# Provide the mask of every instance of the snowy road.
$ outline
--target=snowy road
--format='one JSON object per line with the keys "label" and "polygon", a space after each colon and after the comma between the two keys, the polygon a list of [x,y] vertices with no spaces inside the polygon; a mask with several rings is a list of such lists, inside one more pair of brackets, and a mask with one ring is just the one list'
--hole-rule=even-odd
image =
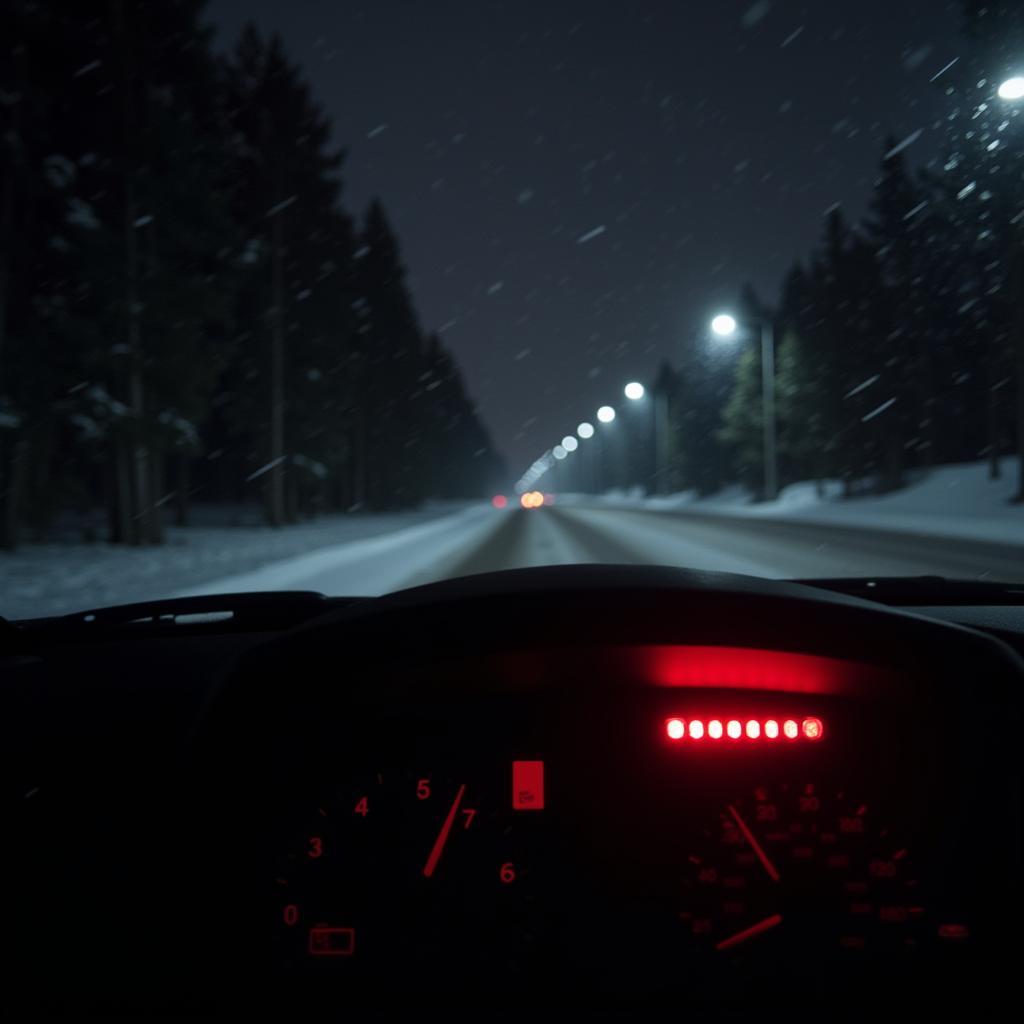
{"label": "snowy road", "polygon": [[936,574],[975,579],[1024,580],[1024,545],[961,540],[855,527],[725,517],[693,513],[579,506],[498,512],[478,506],[435,521],[366,540],[317,551],[240,576],[217,580],[187,593],[265,589],[309,589],[331,594],[377,594],[442,578],[503,569],[552,564],[600,562],[638,564],[666,564],[771,577],[799,577]]}
{"label": "snowy road", "polygon": [[643,564],[658,563],[771,577],[802,577],[935,574],[974,579],[1024,580],[1024,541],[1018,545],[917,535],[893,531],[762,519],[729,518],[697,513],[574,507],[512,512],[475,550],[467,551],[459,564],[446,567],[446,572],[468,573],[556,562],[609,562]]}
{"label": "snowy road", "polygon": [[[872,522],[871,528],[844,521],[826,523],[716,512],[622,507],[586,500],[576,505],[498,511],[485,504],[429,509],[417,513],[332,517],[280,531],[240,527],[194,527],[173,532],[166,545],[154,548],[63,544],[33,545],[0,557],[0,615],[15,619],[177,596],[257,590],[310,589],[333,595],[373,595],[458,575],[546,564],[585,563],[667,564],[772,577],[800,577],[937,574],[961,578],[1024,581],[1024,532],[1007,520],[987,540],[904,532]],[[979,527],[978,518],[947,516],[943,528]]]}

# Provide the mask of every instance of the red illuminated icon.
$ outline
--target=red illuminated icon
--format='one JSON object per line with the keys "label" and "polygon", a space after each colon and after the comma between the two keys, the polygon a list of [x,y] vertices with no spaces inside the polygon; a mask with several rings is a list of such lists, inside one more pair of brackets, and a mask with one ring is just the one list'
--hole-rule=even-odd
{"label": "red illuminated icon", "polygon": [[703,738],[704,734],[704,726],[702,721],[698,720],[691,720],[689,724],[689,734],[691,739],[699,740]]}
{"label": "red illuminated icon", "polygon": [[746,724],[745,730],[748,738],[753,739],[757,739],[761,733],[761,726],[759,722],[755,720],[749,720]]}
{"label": "red illuminated icon", "polygon": [[822,738],[823,732],[823,725],[821,719],[814,717],[804,718],[802,725],[802,731],[805,738],[812,740],[817,740]]}
{"label": "red illuminated icon", "polygon": [[355,947],[355,929],[350,927],[331,927],[320,925],[310,928],[308,951],[311,956],[322,956],[345,957],[353,955]]}
{"label": "red illuminated icon", "polygon": [[764,734],[766,738],[771,739],[777,738],[779,734],[779,726],[777,721],[773,720],[767,720],[764,725]]}
{"label": "red illuminated icon", "polygon": [[798,724],[792,720],[786,720],[783,725],[783,733],[786,738],[791,739],[796,739],[799,734]]}
{"label": "red illuminated icon", "polygon": [[724,733],[724,729],[720,720],[712,720],[708,725],[708,737],[715,739],[720,739]]}
{"label": "red illuminated icon", "polygon": [[727,736],[732,739],[739,739],[742,733],[742,727],[740,722],[736,720],[731,720],[727,722],[726,730]]}
{"label": "red illuminated icon", "polygon": [[938,931],[939,938],[950,940],[963,940],[970,937],[970,929],[966,926],[962,924],[944,924],[939,926]]}
{"label": "red illuminated icon", "polygon": [[513,809],[522,811],[543,810],[545,803],[544,772],[544,762],[536,760],[532,761],[512,761],[512,799]]}
{"label": "red illuminated icon", "polygon": [[680,719],[670,719],[666,724],[666,728],[669,738],[674,739],[680,739],[684,737],[685,733],[685,727],[684,722]]}

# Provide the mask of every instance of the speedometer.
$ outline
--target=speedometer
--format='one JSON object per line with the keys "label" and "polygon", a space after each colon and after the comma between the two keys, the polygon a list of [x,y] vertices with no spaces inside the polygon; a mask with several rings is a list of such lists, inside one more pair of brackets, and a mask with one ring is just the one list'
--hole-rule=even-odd
{"label": "speedometer", "polygon": [[912,854],[897,832],[877,818],[870,803],[845,790],[807,783],[755,787],[748,795],[740,795],[720,808],[717,822],[703,831],[702,840],[690,853],[681,920],[696,940],[723,955],[764,946],[824,954],[860,951],[892,953],[913,950],[921,940],[927,915],[925,898]]}
{"label": "speedometer", "polygon": [[278,961],[288,970],[314,971],[348,984],[418,978],[438,983],[442,970],[455,963],[478,979],[491,969],[506,975],[530,971],[539,955],[535,917],[544,870],[535,852],[546,818],[542,761],[518,761],[490,770],[457,771],[432,769],[429,765],[366,771],[338,786],[296,817],[272,885]]}

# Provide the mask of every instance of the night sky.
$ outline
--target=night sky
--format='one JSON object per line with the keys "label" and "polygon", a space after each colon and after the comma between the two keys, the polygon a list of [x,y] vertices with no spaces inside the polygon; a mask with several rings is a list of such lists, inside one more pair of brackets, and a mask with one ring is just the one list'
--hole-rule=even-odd
{"label": "night sky", "polygon": [[602,2],[467,0],[214,0],[208,10],[222,46],[232,45],[245,19],[281,33],[291,58],[303,66],[347,153],[345,205],[360,213],[375,194],[383,199],[400,237],[417,305],[427,329],[438,329],[461,363],[472,393],[514,476],[604,403],[619,404],[625,381],[650,379],[661,357],[671,359],[713,312],[732,303],[746,280],[771,300],[786,269],[815,246],[825,212],[838,202],[852,219],[863,213],[886,134],[902,140],[922,130],[905,152],[915,165],[936,157],[945,105],[940,85],[929,81],[960,52],[958,5],[941,0],[685,0]]}

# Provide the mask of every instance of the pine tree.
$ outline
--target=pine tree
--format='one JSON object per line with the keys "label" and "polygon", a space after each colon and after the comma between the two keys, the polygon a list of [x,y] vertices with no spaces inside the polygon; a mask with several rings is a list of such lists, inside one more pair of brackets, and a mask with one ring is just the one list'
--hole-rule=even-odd
{"label": "pine tree", "polygon": [[[987,394],[988,447],[993,475],[997,472],[1004,422],[1013,424],[1019,461],[1019,497],[1024,499],[1024,234],[1024,179],[1020,170],[1024,156],[1024,111],[1019,103],[1006,102],[997,94],[1000,82],[1019,71],[1020,52],[1024,52],[1024,9],[1008,0],[981,3],[976,0],[964,0],[964,33],[966,45],[956,66],[940,80],[951,107],[947,122],[947,156],[943,170],[943,190],[948,218],[959,234],[964,280],[962,307],[981,353],[966,372],[982,366]],[[1003,384],[1007,377],[1014,381],[1016,400],[1013,412],[1003,406]]]}
{"label": "pine tree", "polygon": [[241,259],[248,268],[236,315],[240,352],[230,374],[236,401],[228,414],[239,434],[250,434],[252,477],[264,483],[267,521],[277,527],[294,516],[294,502],[289,502],[287,482],[290,422],[289,396],[293,391],[294,373],[310,371],[292,350],[292,338],[300,329],[295,308],[308,288],[308,240],[324,241],[325,224],[337,215],[342,154],[329,148],[329,124],[296,67],[288,61],[278,35],[265,40],[251,23],[244,31],[232,59],[225,63],[227,119],[231,129],[232,167],[236,182],[233,213],[246,239]]}
{"label": "pine tree", "polygon": [[356,272],[359,323],[356,344],[358,359],[362,450],[359,457],[366,480],[366,500],[372,508],[415,505],[426,493],[430,484],[423,473],[424,461],[421,452],[424,397],[423,337],[407,286],[398,242],[380,202],[375,200],[369,207],[361,237],[361,253]]}

